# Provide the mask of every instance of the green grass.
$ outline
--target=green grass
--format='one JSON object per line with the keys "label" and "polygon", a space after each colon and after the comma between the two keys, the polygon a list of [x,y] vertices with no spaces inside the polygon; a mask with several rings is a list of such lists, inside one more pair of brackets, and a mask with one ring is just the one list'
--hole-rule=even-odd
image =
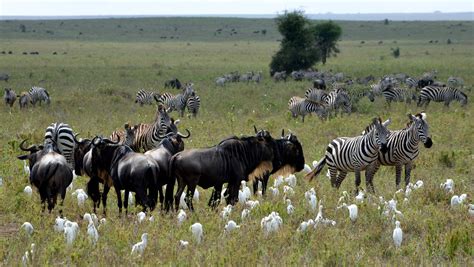
{"label": "green grass", "polygon": [[[253,125],[268,129],[276,137],[283,129],[290,129],[302,142],[307,163],[321,158],[328,143],[337,136],[356,136],[373,117],[392,118],[390,129],[401,129],[407,121],[406,112],[420,112],[416,106],[397,103],[388,109],[381,98],[372,103],[362,99],[358,113],[322,122],[314,116],[306,118],[305,123],[292,119],[287,109],[287,100],[294,95],[302,96],[310,84],[306,82],[274,83],[268,76],[268,63],[278,44],[271,40],[242,39],[207,42],[209,37],[195,38],[188,46],[187,41],[148,42],[156,39],[120,37],[115,33],[102,37],[76,40],[68,37],[49,40],[45,37],[10,32],[4,36],[6,22],[1,22],[1,50],[14,50],[14,55],[0,55],[0,72],[8,72],[12,77],[8,84],[1,82],[2,87],[8,86],[20,93],[35,85],[45,86],[52,96],[52,104],[22,112],[16,104],[10,115],[7,107],[0,107],[0,174],[4,183],[0,190],[0,256],[2,265],[19,265],[21,257],[32,242],[36,243],[35,265],[128,265],[132,264],[157,265],[161,264],[176,265],[324,265],[393,265],[472,264],[474,242],[472,222],[465,207],[454,210],[449,207],[450,196],[439,190],[439,184],[449,178],[455,179],[455,194],[466,193],[471,204],[474,186],[472,161],[474,152],[471,144],[474,134],[473,105],[462,108],[455,102],[448,110],[438,103],[431,103],[427,110],[434,146],[430,149],[423,148],[412,173],[412,181],[424,180],[424,188],[412,194],[407,205],[399,195],[399,208],[404,214],[401,225],[405,235],[401,250],[393,247],[391,236],[394,225],[370,203],[359,205],[359,220],[354,224],[350,223],[346,210],[335,210],[341,191],[354,189],[354,175],[349,174],[339,191],[332,189],[325,175],[308,184],[300,173],[292,201],[297,211],[291,217],[286,214],[286,206],[281,197],[260,199],[261,204],[237,232],[225,237],[222,230],[226,222],[220,219],[219,212],[210,211],[206,205],[211,192],[200,189],[201,201],[195,204],[196,210],[181,227],[176,227],[176,214],[166,215],[154,210],[155,222],[137,225],[135,217],[119,217],[114,190],[109,194],[107,225],[99,230],[100,238],[96,248],[89,244],[86,233],[87,225],[79,217],[91,209],[91,202],[81,209],[69,192],[65,202],[64,213],[67,218],[79,222],[81,230],[73,248],[66,247],[63,235],[52,231],[57,209],[51,215],[41,214],[38,193],[29,200],[22,192],[28,181],[16,156],[21,154],[17,144],[25,137],[40,143],[46,126],[55,121],[67,121],[83,138],[100,134],[107,135],[127,122],[150,122],[154,118],[155,106],[140,107],[133,104],[135,91],[142,87],[164,91],[163,81],[176,76],[182,81],[193,81],[202,101],[202,109],[197,119],[183,118],[179,129],[189,128],[193,136],[186,142],[187,149],[213,145],[229,135],[253,134]],[[364,36],[340,43],[341,53],[319,69],[341,71],[353,77],[403,72],[416,76],[433,69],[438,70],[440,80],[445,81],[451,74],[465,79],[469,98],[474,97],[470,89],[474,81],[474,49],[471,38],[462,43],[429,45],[426,41],[399,36],[397,44],[377,44],[376,40],[361,45],[359,40],[370,40]],[[312,187],[316,188],[318,199],[323,199],[325,216],[337,221],[336,227],[325,227],[302,234],[295,234],[300,222],[315,217],[316,213],[309,210],[303,194]],[[264,80],[260,85],[237,83],[222,88],[214,86],[214,77],[233,71],[263,70]],[[393,168],[382,167],[375,177],[376,194],[391,199],[395,190]],[[260,228],[260,219],[277,210],[283,218],[283,228],[277,235],[266,238]],[[177,246],[180,239],[193,241],[188,227],[195,222],[203,223],[205,241],[199,246],[193,242],[184,251]],[[144,256],[137,260],[129,257],[132,245],[139,241],[142,232],[148,232],[150,241]],[[115,25],[116,20],[98,21],[66,21],[63,25],[86,24],[95,31],[105,25]],[[17,229],[25,221],[32,222],[35,232],[30,239]],[[240,215],[242,207],[237,205],[230,218],[241,224]],[[400,46],[400,59],[390,57],[390,47]],[[87,178],[81,177],[73,183],[75,188],[84,188]],[[123,28],[134,28],[134,20],[120,20]],[[23,56],[20,51],[40,51],[38,56]],[[406,23],[414,30],[430,23]],[[195,23],[211,32],[210,25]],[[432,33],[426,40],[442,38]],[[225,24],[226,20],[212,23]],[[190,30],[196,36],[201,34]]]}

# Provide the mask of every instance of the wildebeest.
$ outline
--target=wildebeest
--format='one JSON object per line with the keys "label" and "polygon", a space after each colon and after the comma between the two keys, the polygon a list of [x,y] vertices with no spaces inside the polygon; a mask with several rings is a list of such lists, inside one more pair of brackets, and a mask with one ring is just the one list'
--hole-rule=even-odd
{"label": "wildebeest", "polygon": [[287,77],[287,75],[285,71],[280,71],[282,72],[275,72],[272,77],[273,77],[273,78],[276,82],[281,81],[286,81]]}
{"label": "wildebeest", "polygon": [[182,87],[181,82],[176,78],[169,80],[165,82],[165,88],[171,87],[172,88],[181,89]]}
{"label": "wildebeest", "polygon": [[16,100],[17,97],[15,91],[10,88],[5,88],[5,92],[4,97],[5,104],[10,106],[11,109],[13,105]]}
{"label": "wildebeest", "polygon": [[168,133],[160,143],[158,147],[152,150],[148,151],[144,154],[149,156],[155,160],[159,166],[160,171],[157,178],[158,184],[158,189],[160,200],[162,206],[164,198],[163,195],[162,186],[168,183],[170,177],[169,168],[169,162],[172,156],[179,152],[184,151],[184,145],[183,138],[190,138],[190,132],[186,128],[187,134],[186,136],[179,133]]}
{"label": "wildebeest", "polygon": [[27,108],[31,103],[32,105],[32,100],[30,94],[27,92],[22,92],[19,98],[19,101],[20,109]]}
{"label": "wildebeest", "polygon": [[3,80],[6,82],[8,82],[8,81],[10,77],[8,74],[4,73],[0,73],[0,81]]}
{"label": "wildebeest", "polygon": [[225,139],[215,146],[210,148],[185,150],[174,155],[170,161],[170,172],[172,176],[166,188],[165,205],[165,209],[168,211],[172,203],[172,199],[174,184],[177,179],[178,183],[178,188],[174,197],[176,210],[178,208],[180,197],[186,186],[187,190],[185,201],[190,210],[194,210],[192,202],[192,198],[197,185],[205,189],[211,187],[215,187],[208,205],[214,208],[219,204],[222,187],[224,183],[228,183],[226,200],[228,204],[235,204],[238,196],[238,189],[242,180],[251,180],[273,170],[274,161],[278,161],[279,157],[275,141],[267,131],[261,131],[255,136],[237,138],[236,136]]}
{"label": "wildebeest", "polygon": [[317,79],[313,81],[313,88],[318,89],[324,90],[326,89],[326,85],[324,79]]}
{"label": "wildebeest", "polygon": [[284,130],[282,130],[281,138],[275,140],[278,151],[279,157],[280,157],[279,164],[275,163],[271,172],[264,174],[263,177],[258,178],[253,184],[254,194],[257,190],[258,186],[258,180],[262,181],[262,194],[264,195],[266,191],[267,185],[270,175],[280,176],[278,175],[286,176],[293,173],[301,171],[304,167],[305,161],[302,146],[297,137],[291,133],[286,136],[284,134]]}
{"label": "wildebeest", "polygon": [[96,136],[92,141],[92,175],[96,175],[100,172],[106,172],[112,179],[114,187],[116,192],[119,211],[121,214],[122,208],[122,203],[121,190],[125,190],[124,205],[128,214],[128,199],[130,191],[136,193],[136,203],[142,206],[145,211],[147,207],[153,210],[156,205],[158,191],[157,184],[157,178],[159,171],[158,164],[150,157],[143,154],[134,152],[131,148],[125,145],[120,145],[108,139]]}
{"label": "wildebeest", "polygon": [[[50,213],[56,204],[58,194],[61,194],[61,205],[62,207],[66,194],[66,189],[71,184],[73,177],[72,170],[69,168],[65,157],[54,151],[54,145],[51,141],[42,146],[33,145],[27,148],[23,146],[26,140],[23,140],[20,144],[20,149],[24,151],[29,151],[30,155],[21,155],[16,158],[29,161],[30,175],[29,179],[31,184],[38,188],[40,195],[43,212],[45,208],[45,202],[48,201],[48,209]],[[63,213],[61,209],[59,213]]]}

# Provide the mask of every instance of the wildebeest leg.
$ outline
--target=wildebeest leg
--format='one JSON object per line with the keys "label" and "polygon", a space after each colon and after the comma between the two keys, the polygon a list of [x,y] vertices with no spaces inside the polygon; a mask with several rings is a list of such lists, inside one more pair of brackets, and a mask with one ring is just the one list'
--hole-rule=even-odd
{"label": "wildebeest leg", "polygon": [[[106,206],[107,200],[107,196],[110,189],[110,187],[106,184],[104,184],[104,189],[102,195],[103,212],[104,215],[106,215],[106,210],[107,204]],[[100,199],[99,201],[98,205],[99,207]]]}
{"label": "wildebeest leg", "polygon": [[217,208],[219,206],[221,198],[222,186],[224,185],[220,184],[218,186],[217,184],[214,188],[215,193],[212,205],[210,205],[213,209]]}
{"label": "wildebeest leg", "polygon": [[162,186],[159,186],[158,189],[159,197],[161,208],[162,210],[164,207],[164,198]]}
{"label": "wildebeest leg", "polygon": [[258,184],[260,180],[261,182],[261,179],[260,178],[256,178],[253,183],[253,193],[256,194],[258,190]]}
{"label": "wildebeest leg", "polygon": [[193,204],[192,202],[194,193],[196,186],[195,184],[190,184],[192,185],[188,185],[187,190],[186,196],[185,199],[186,204],[190,210],[190,211],[194,211]]}
{"label": "wildebeest leg", "polygon": [[268,173],[264,175],[262,183],[262,195],[265,195],[269,179],[270,175],[269,173]]}
{"label": "wildebeest leg", "polygon": [[184,190],[186,185],[181,181],[178,180],[178,188],[174,198],[175,198],[175,209],[178,210],[179,208],[179,206],[180,198]]}
{"label": "wildebeest leg", "polygon": [[[128,206],[129,194],[129,190],[126,189],[125,191],[124,198],[124,206],[126,211],[126,215],[128,215]],[[136,203],[138,204],[139,201],[136,197]]]}
{"label": "wildebeest leg", "polygon": [[116,191],[117,199],[117,203],[119,210],[120,215],[122,212],[122,201],[121,194],[120,190],[118,186],[114,185],[115,191]]}
{"label": "wildebeest leg", "polygon": [[397,190],[399,189],[400,185],[401,177],[402,165],[399,164],[395,166],[396,170],[396,186]]}

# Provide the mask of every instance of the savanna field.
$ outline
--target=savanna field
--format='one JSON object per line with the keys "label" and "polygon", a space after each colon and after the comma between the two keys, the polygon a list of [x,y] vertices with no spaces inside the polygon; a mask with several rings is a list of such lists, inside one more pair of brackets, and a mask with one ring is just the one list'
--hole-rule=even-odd
{"label": "savanna field", "polygon": [[[434,145],[429,149],[421,147],[410,182],[424,181],[423,187],[413,191],[406,202],[404,194],[395,194],[395,168],[382,166],[374,180],[376,195],[369,194],[362,204],[358,204],[359,213],[356,223],[350,221],[347,209],[336,209],[343,191],[351,192],[350,204],[354,203],[354,173],[349,173],[339,190],[333,189],[324,169],[323,174],[308,183],[302,172],[296,174],[297,182],[291,200],[296,212],[288,216],[281,186],[279,196],[251,197],[261,202],[245,220],[241,220],[242,204],[237,204],[226,221],[221,218],[224,201],[214,212],[206,205],[212,191],[199,188],[200,200],[194,202],[195,212],[186,211],[187,219],[178,227],[175,211],[168,214],[156,209],[146,216],[154,215],[154,221],[137,222],[136,215],[142,208],[133,206],[128,216],[119,216],[114,189],[109,192],[107,222],[99,228],[99,240],[95,246],[87,239],[87,221],[82,219],[83,213],[92,212],[92,201],[88,200],[82,208],[70,193],[86,185],[89,177],[78,177],[65,198],[63,215],[79,224],[80,231],[73,245],[67,247],[63,233],[54,232],[53,226],[58,215],[58,207],[50,214],[41,212],[39,195],[35,190],[30,198],[22,191],[29,181],[17,156],[23,153],[18,144],[27,137],[30,143],[42,143],[46,126],[54,122],[67,122],[83,139],[99,135],[107,136],[127,123],[151,123],[155,117],[156,105],[141,107],[134,103],[136,91],[141,88],[177,94],[178,90],[164,87],[164,81],[176,77],[183,82],[191,81],[202,102],[197,119],[172,113],[172,117],[180,119],[179,130],[189,129],[191,137],[185,140],[185,148],[208,147],[231,135],[254,135],[253,126],[269,130],[274,138],[279,137],[282,129],[293,132],[302,143],[307,165],[322,158],[327,145],[334,137],[359,135],[374,117],[391,118],[390,130],[403,129],[408,121],[406,114],[423,111],[416,104],[394,103],[389,107],[380,95],[373,103],[364,98],[356,104],[357,111],[324,121],[315,116],[307,116],[304,123],[291,117],[287,104],[291,96],[302,96],[311,83],[307,81],[274,82],[269,75],[269,62],[279,46],[279,37],[272,20],[167,18],[163,19],[122,19],[62,21],[0,21],[0,51],[13,51],[0,56],[0,72],[11,74],[8,83],[0,81],[1,88],[11,87],[19,94],[35,85],[47,88],[52,103],[21,111],[17,102],[11,111],[5,104],[0,109],[0,176],[3,180],[0,191],[0,265],[17,266],[32,242],[37,248],[28,264],[37,266],[66,264],[83,266],[120,265],[318,265],[474,265],[474,218],[469,216],[467,205],[474,202],[474,122],[473,118],[474,47],[473,22],[394,22],[387,26],[380,22],[341,22],[343,33],[338,56],[330,58],[325,66],[318,64],[315,68],[342,73],[355,79],[372,74],[378,78],[386,74],[403,73],[419,78],[426,71],[438,70],[437,80],[445,82],[450,75],[464,78],[464,91],[470,99],[465,107],[454,101],[448,109],[441,103],[432,103],[425,109]],[[319,226],[301,233],[296,231],[300,223],[316,217],[318,210],[311,209],[303,194],[311,188],[315,189],[318,201],[322,200],[324,217],[337,221],[335,226]],[[403,217],[398,218],[404,235],[401,247],[396,249],[391,238],[395,223],[378,209],[378,196],[396,200]],[[215,77],[234,71],[242,72],[263,71],[262,83],[230,83],[221,88],[215,84]],[[273,211],[278,212],[284,222],[278,232],[265,236],[259,222]],[[454,179],[454,195],[468,194],[464,205],[453,209],[450,205],[451,195],[439,187],[448,179]],[[142,257],[130,257],[131,248],[144,233],[148,233],[148,244]],[[195,242],[189,227],[196,222],[202,223],[204,236],[200,245]],[[228,220],[234,220],[241,228],[224,235],[224,227]],[[34,226],[34,233],[30,237],[20,227],[26,220]],[[400,47],[400,58],[393,58],[390,50]],[[184,249],[179,246],[179,239],[191,243]],[[23,22],[27,32],[20,32],[19,27]],[[266,34],[252,32],[266,28]],[[239,34],[229,35],[231,27]],[[29,55],[30,51],[38,51],[40,55]],[[99,219],[103,217],[101,207],[98,211]],[[220,27],[223,33],[215,34]]]}

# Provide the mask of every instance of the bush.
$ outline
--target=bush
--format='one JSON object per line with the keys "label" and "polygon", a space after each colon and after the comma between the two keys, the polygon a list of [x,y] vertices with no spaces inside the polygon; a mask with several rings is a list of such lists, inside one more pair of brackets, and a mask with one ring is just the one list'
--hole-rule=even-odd
{"label": "bush", "polygon": [[396,58],[398,58],[400,55],[400,50],[398,46],[397,48],[393,49],[395,48],[391,48],[393,57]]}

